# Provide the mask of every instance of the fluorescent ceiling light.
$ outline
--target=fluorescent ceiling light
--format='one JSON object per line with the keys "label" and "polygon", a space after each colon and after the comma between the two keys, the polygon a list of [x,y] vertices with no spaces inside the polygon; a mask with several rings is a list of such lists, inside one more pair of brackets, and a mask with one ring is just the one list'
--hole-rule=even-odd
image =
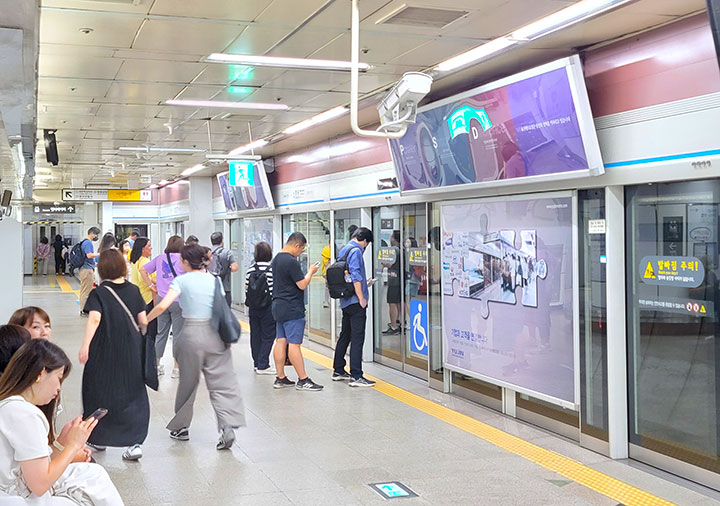
{"label": "fluorescent ceiling light", "polygon": [[170,182],[168,180],[164,179],[159,182],[160,185],[166,185]]}
{"label": "fluorescent ceiling light", "polygon": [[[296,58],[253,55],[227,54],[221,53],[213,53],[206,58],[206,62],[238,64],[253,66],[262,66],[303,69],[324,70],[351,71],[351,61]],[[365,63],[359,63],[358,67],[360,71],[365,71],[369,69],[369,64]]]}
{"label": "fluorescent ceiling light", "polygon": [[634,0],[582,0],[520,28],[512,33],[511,38],[519,40],[532,40],[546,35],[597,15],[609,9]]}
{"label": "fluorescent ceiling light", "polygon": [[292,134],[301,131],[312,126],[342,115],[349,110],[343,106],[339,106],[319,114],[308,119],[295,124],[285,129],[283,133]]}
{"label": "fluorescent ceiling light", "polygon": [[234,149],[227,154],[231,155],[235,155],[242,154],[249,151],[260,148],[268,144],[268,142],[264,139],[260,139],[255,141],[254,141],[245,145]]}
{"label": "fluorescent ceiling light", "polygon": [[490,41],[447,60],[439,64],[436,69],[440,71],[449,71],[466,65],[470,63],[485,59],[490,56],[503,51],[517,44],[517,41],[505,37],[501,37]]}
{"label": "fluorescent ceiling light", "polygon": [[181,173],[181,175],[186,177],[198,172],[204,169],[205,168],[204,164],[198,164],[194,166],[186,169]]}
{"label": "fluorescent ceiling light", "polygon": [[127,146],[125,147],[119,147],[118,150],[121,151],[144,152],[148,153],[151,152],[159,152],[182,153],[202,153],[206,151],[205,149],[191,148],[183,148],[161,147],[149,147],[145,146],[139,147],[133,147]]}
{"label": "fluorescent ceiling light", "polygon": [[285,104],[265,103],[241,102],[218,101],[206,100],[190,100],[174,99],[165,101],[166,105],[188,106],[199,107],[227,108],[238,109],[251,109],[274,110],[285,110],[289,109],[289,106]]}

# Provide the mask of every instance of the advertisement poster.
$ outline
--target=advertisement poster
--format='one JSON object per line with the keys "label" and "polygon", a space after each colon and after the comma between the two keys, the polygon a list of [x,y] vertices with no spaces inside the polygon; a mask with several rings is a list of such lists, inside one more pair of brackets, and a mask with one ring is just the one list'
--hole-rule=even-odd
{"label": "advertisement poster", "polygon": [[261,164],[253,163],[253,177],[252,175],[253,186],[230,186],[229,173],[225,172],[218,174],[217,177],[223,201],[228,212],[267,209],[274,209],[272,199],[267,197],[270,194],[266,176]]}
{"label": "advertisement poster", "polygon": [[516,179],[525,177],[574,172],[592,168],[586,152],[591,145],[596,150],[597,138],[583,138],[575,97],[588,94],[584,89],[574,89],[569,77],[570,67],[561,67],[514,83],[436,106],[430,105],[428,109],[418,113],[416,123],[409,126],[406,135],[390,142],[391,149],[401,191],[407,191],[464,184]]}
{"label": "advertisement poster", "polygon": [[575,350],[573,308],[573,200],[568,197],[494,200],[442,205],[443,344],[447,366],[523,392],[542,394],[548,400],[568,405],[575,402]]}

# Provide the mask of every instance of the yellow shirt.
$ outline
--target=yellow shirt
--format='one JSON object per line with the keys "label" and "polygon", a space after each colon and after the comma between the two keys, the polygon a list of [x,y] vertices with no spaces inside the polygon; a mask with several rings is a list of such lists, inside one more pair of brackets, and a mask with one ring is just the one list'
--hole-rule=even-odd
{"label": "yellow shirt", "polygon": [[[145,281],[140,274],[140,269],[149,262],[149,258],[141,256],[136,263],[131,264],[130,282],[136,285],[140,290],[142,297],[146,304],[150,303],[153,299],[153,293]],[[149,277],[154,281],[155,277],[154,273]]]}
{"label": "yellow shirt", "polygon": [[321,253],[321,257],[322,263],[321,262],[322,275],[324,276],[326,275],[327,267],[329,266],[331,255],[331,249],[329,244],[322,249]]}

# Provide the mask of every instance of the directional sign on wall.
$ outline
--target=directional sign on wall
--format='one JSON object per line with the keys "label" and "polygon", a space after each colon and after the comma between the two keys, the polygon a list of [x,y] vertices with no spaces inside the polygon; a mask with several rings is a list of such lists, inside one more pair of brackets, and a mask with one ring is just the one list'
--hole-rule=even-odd
{"label": "directional sign on wall", "polygon": [[76,206],[72,204],[60,204],[56,205],[52,203],[41,203],[34,205],[34,213],[51,214],[71,214],[76,212]]}
{"label": "directional sign on wall", "polygon": [[107,189],[62,189],[62,195],[63,201],[79,201],[86,202],[109,201],[144,202],[150,202],[152,199],[152,190],[129,190]]}

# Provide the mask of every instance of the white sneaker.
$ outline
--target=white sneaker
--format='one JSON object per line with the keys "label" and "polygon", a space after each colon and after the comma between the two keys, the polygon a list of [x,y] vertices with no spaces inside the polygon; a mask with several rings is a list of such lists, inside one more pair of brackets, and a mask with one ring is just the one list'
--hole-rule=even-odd
{"label": "white sneaker", "polygon": [[261,375],[271,375],[275,376],[277,373],[276,369],[271,366],[265,369],[257,369],[255,370],[256,374]]}
{"label": "white sneaker", "polygon": [[171,378],[176,379],[180,377],[180,373],[178,368],[173,368],[172,375],[171,373]]}
{"label": "white sneaker", "polygon": [[165,371],[164,369],[164,365],[163,364],[159,364],[157,368],[157,372],[158,376],[160,376],[164,375]]}
{"label": "white sneaker", "polygon": [[142,458],[142,450],[141,445],[137,444],[132,446],[128,447],[122,455],[123,460],[132,461],[136,461]]}

